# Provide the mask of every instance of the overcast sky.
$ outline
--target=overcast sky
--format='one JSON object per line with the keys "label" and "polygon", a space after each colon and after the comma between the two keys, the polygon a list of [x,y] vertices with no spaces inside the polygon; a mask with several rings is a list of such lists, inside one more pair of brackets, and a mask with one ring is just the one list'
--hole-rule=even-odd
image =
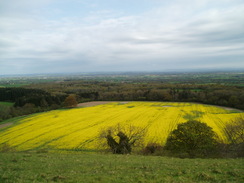
{"label": "overcast sky", "polygon": [[244,0],[238,0],[113,0],[0,0],[0,74],[59,73],[113,71],[162,71],[204,69],[244,69]]}

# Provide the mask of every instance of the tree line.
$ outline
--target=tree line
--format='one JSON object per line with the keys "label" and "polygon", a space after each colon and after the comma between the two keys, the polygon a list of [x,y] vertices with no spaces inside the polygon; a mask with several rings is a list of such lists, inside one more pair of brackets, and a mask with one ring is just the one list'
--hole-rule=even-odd
{"label": "tree line", "polygon": [[164,83],[160,81],[156,81],[141,83],[133,82],[129,81],[121,82],[110,82],[90,81],[86,81],[80,80],[78,81],[65,81],[57,83],[51,83],[31,85],[27,88],[36,89],[42,89],[55,95],[60,93],[65,95],[76,94],[78,102],[94,101],[98,100],[105,101],[159,101],[182,102],[197,102],[207,104],[218,105],[235,108],[239,109],[244,110],[244,86],[232,86],[221,84],[202,84],[180,83],[175,84],[169,83]]}
{"label": "tree line", "polygon": [[73,96],[74,104],[90,101],[158,101],[181,102],[196,102],[206,104],[218,105],[235,108],[242,110],[244,110],[244,86],[233,86],[217,84],[202,84],[180,83],[175,84],[169,83],[164,83],[160,81],[145,82],[125,81],[126,82],[96,81],[72,80],[73,81],[68,81],[32,84],[24,87],[4,88],[0,88],[0,101],[13,102],[15,106],[1,110],[0,116],[0,120],[4,120],[12,117],[55,109],[65,107],[76,106],[73,104],[69,106],[66,98],[69,96]]}
{"label": "tree line", "polygon": [[0,107],[0,121],[13,117],[29,114],[39,112],[47,111],[52,109],[56,109],[61,107],[64,100],[66,96],[62,95],[51,95],[50,93],[40,89],[36,89],[16,88],[0,88],[0,101],[11,102],[15,104],[11,107]]}

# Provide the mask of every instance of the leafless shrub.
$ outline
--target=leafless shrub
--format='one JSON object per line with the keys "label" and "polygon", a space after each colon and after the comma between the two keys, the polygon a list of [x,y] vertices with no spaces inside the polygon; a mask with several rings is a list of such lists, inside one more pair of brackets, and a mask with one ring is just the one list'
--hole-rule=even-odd
{"label": "leafless shrub", "polygon": [[15,152],[16,151],[14,147],[11,146],[7,143],[2,143],[4,144],[0,144],[0,152]]}
{"label": "leafless shrub", "polygon": [[131,125],[132,124],[125,125],[117,124],[116,126],[112,126],[105,129],[101,130],[99,138],[100,139],[102,143],[100,144],[104,147],[107,147],[112,153],[117,154],[126,154],[131,153],[132,149],[132,148],[136,148],[141,147],[143,146],[145,134],[146,132],[146,128],[139,127]]}
{"label": "leafless shrub", "polygon": [[225,126],[225,132],[227,136],[230,143],[235,144],[239,144],[244,143],[244,115],[241,115],[241,116],[233,120]]}

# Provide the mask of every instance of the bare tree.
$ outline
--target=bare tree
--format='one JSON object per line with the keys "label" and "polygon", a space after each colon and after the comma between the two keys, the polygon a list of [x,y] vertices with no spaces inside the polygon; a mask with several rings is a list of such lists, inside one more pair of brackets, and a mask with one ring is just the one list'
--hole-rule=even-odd
{"label": "bare tree", "polygon": [[127,154],[131,153],[133,147],[134,148],[139,147],[143,144],[146,131],[146,128],[139,127],[130,125],[124,125],[118,124],[118,125],[110,127],[106,129],[103,129],[100,134],[100,139],[104,142],[103,145],[106,145],[112,153],[117,154]]}

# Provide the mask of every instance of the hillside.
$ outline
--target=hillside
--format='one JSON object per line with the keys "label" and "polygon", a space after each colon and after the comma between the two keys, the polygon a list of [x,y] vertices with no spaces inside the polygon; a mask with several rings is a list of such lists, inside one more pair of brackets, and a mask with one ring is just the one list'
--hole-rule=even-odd
{"label": "hillside", "polygon": [[101,139],[99,139],[99,133],[103,130],[115,125],[120,124],[121,126],[130,125],[147,128],[146,141],[145,143],[154,142],[164,144],[169,133],[174,129],[175,129],[177,124],[190,120],[199,120],[206,123],[213,128],[216,133],[218,134],[220,139],[226,142],[226,137],[222,127],[232,119],[237,117],[244,112],[206,105],[190,103],[155,102],[114,102],[106,104],[89,107],[61,110],[55,110],[43,113],[39,113],[21,118],[16,121],[14,125],[1,129],[0,134],[0,144],[5,143],[20,151],[38,149],[67,150],[85,150],[92,151],[101,148]]}
{"label": "hillside", "polygon": [[96,182],[107,183],[124,183],[147,182],[153,183],[162,182],[183,182],[187,183],[200,182],[243,182],[244,178],[242,174],[244,170],[243,165],[243,159],[185,159],[161,157],[150,156],[116,155],[90,154],[62,154],[50,153],[46,154],[28,153],[0,153],[0,182],[12,183],[13,182],[22,182],[26,183],[39,182],[77,182],[92,183]]}

